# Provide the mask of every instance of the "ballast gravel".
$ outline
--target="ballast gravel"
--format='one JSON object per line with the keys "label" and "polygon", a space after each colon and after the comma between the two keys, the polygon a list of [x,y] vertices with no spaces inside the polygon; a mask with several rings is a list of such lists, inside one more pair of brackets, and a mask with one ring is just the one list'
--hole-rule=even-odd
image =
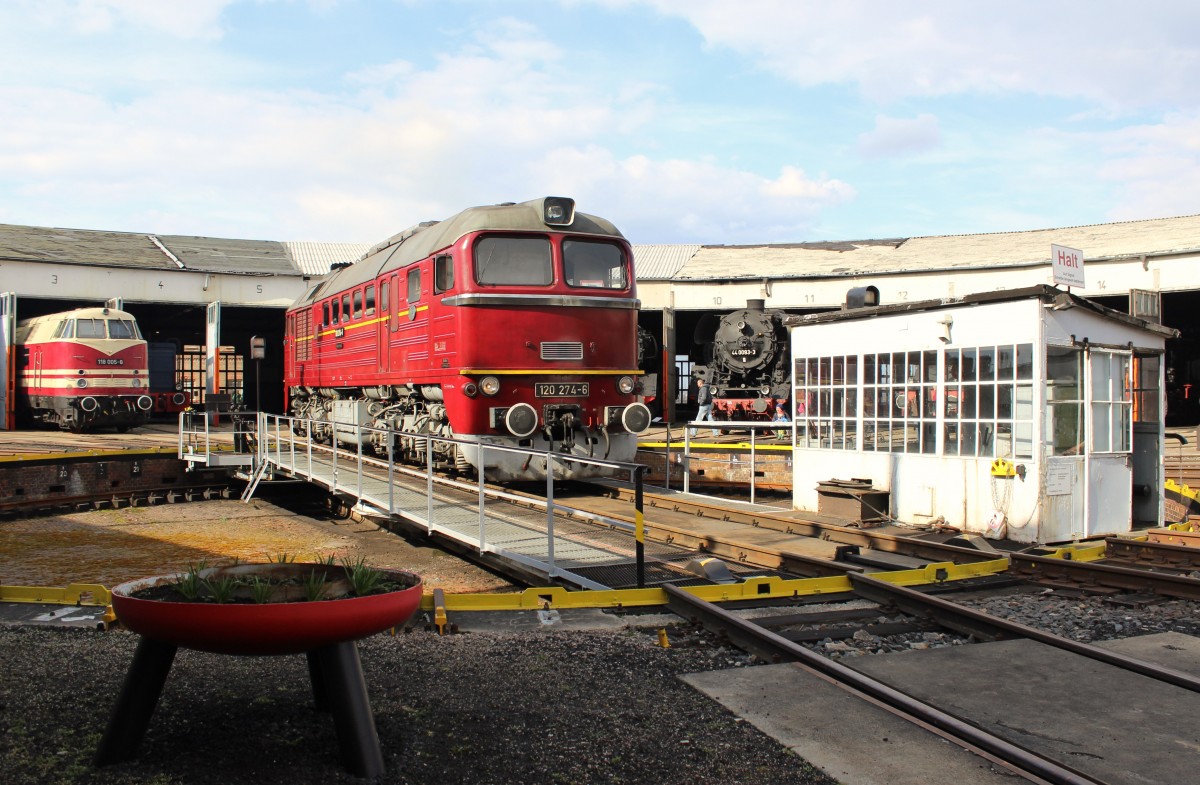
{"label": "ballast gravel", "polygon": [[[430,632],[374,636],[358,644],[387,769],[381,783],[518,785],[616,783],[656,785],[791,785],[828,785],[835,782],[676,677],[680,674],[745,666],[754,660],[695,631],[681,635],[672,648],[659,647],[654,629],[614,632],[471,633],[442,637]],[[96,770],[89,765],[139,638],[127,633],[0,626],[0,782],[10,785],[42,783],[284,785],[363,782],[341,768],[332,719],[313,708],[305,657],[234,657],[180,650],[136,760]]]}

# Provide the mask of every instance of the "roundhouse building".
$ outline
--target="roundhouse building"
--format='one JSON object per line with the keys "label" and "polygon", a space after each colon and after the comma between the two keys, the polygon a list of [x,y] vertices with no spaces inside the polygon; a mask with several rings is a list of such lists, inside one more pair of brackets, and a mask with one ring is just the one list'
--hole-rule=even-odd
{"label": "roundhouse building", "polygon": [[[706,318],[744,308],[751,299],[795,315],[841,309],[851,288],[875,286],[884,305],[1049,284],[1049,252],[1051,243],[1082,249],[1086,260],[1086,285],[1073,291],[1114,309],[1157,320],[1180,331],[1180,337],[1166,341],[1165,369],[1168,424],[1194,424],[1200,415],[1200,216],[1181,217],[1010,233],[744,246],[634,245],[636,274],[642,303],[641,326],[657,339],[660,353],[642,366],[658,372],[664,417],[685,418],[696,327]],[[280,348],[285,307],[306,290],[308,280],[325,274],[333,263],[354,262],[372,243],[303,243],[0,225],[0,343],[6,325],[14,320],[121,299],[152,343],[172,344],[184,355],[213,343],[223,347],[212,355],[216,367],[227,368],[218,380],[207,379],[203,366],[188,376],[188,384],[213,385],[214,390],[262,391],[262,409],[278,411],[282,405]],[[252,336],[266,338],[267,354],[261,362],[242,362]]]}

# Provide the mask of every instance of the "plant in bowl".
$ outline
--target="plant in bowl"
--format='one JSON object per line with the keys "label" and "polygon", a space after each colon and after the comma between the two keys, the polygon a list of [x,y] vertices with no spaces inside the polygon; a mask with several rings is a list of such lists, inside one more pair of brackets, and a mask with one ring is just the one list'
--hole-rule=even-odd
{"label": "plant in bowl", "polygon": [[383,762],[355,641],[402,624],[416,611],[422,597],[422,578],[408,571],[370,568],[362,561],[301,563],[285,557],[270,562],[210,567],[198,562],[179,573],[139,579],[118,585],[112,589],[112,606],[121,624],[142,637],[94,761],[98,767],[132,758],[147,728],[178,647],[232,655],[276,655],[306,653],[317,706],[331,711],[345,764],[357,776],[378,777],[383,771]]}

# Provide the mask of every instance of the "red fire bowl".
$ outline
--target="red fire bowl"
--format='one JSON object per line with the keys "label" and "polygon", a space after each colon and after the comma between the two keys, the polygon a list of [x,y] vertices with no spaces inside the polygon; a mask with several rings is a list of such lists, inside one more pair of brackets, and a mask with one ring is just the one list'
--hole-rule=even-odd
{"label": "red fire bowl", "polygon": [[[121,624],[130,630],[149,638],[187,648],[218,653],[248,655],[274,655],[300,653],[333,644],[360,639],[402,624],[416,611],[422,596],[422,579],[414,573],[397,570],[384,570],[385,580],[401,584],[406,588],[381,594],[330,600],[256,603],[186,602],[135,598],[133,594],[144,589],[178,583],[181,575],[158,576],[129,581],[112,588],[112,599],[114,610]],[[281,569],[311,570],[315,564],[262,565],[277,577]],[[234,569],[245,573],[249,564]]]}

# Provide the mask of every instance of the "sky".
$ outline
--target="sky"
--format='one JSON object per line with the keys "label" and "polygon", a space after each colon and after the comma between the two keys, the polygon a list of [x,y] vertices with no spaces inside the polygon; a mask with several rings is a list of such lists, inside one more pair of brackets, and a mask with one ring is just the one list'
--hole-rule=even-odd
{"label": "sky", "polygon": [[506,0],[5,0],[0,3],[0,223],[268,240],[374,243],[419,222],[445,218],[469,206],[560,195],[575,198],[578,210],[609,218],[634,243],[758,244],[1015,231],[1200,214],[1200,2],[1166,1],[948,0]]}

